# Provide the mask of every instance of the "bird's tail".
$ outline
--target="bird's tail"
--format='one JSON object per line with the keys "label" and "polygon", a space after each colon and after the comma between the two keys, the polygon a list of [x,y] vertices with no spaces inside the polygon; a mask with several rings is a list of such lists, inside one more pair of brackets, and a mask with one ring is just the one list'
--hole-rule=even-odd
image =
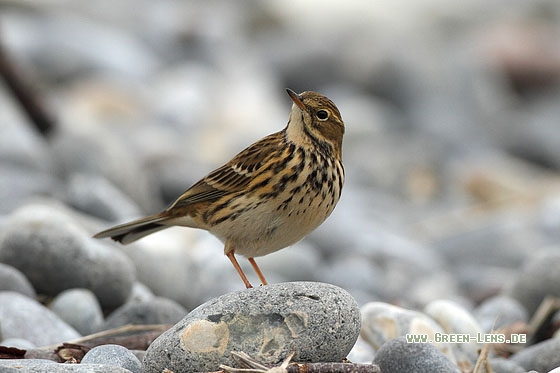
{"label": "bird's tail", "polygon": [[98,233],[93,236],[95,238],[103,238],[110,237],[114,240],[123,244],[128,244],[148,235],[167,228],[170,227],[163,222],[169,218],[160,213],[153,215],[116,226]]}

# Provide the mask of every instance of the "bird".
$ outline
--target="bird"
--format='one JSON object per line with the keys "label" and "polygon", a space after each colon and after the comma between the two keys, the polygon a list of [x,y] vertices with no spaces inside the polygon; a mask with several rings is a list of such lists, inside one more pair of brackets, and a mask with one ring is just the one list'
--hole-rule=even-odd
{"label": "bird", "polygon": [[246,256],[263,286],[268,284],[254,258],[272,253],[294,244],[301,240],[324,222],[334,209],[340,198],[345,176],[342,160],[342,143],[345,126],[339,110],[330,99],[315,91],[306,91],[299,94],[290,89],[285,89],[293,102],[287,125],[280,131],[269,135],[247,147],[222,166],[211,172],[180,195],[171,205],[161,212],[107,229],[94,235],[95,239],[109,237],[123,244],[128,244],[148,235],[173,226],[181,226],[205,230],[217,237],[224,245],[224,253],[231,262],[247,288],[253,287],[237,261],[235,254]]}

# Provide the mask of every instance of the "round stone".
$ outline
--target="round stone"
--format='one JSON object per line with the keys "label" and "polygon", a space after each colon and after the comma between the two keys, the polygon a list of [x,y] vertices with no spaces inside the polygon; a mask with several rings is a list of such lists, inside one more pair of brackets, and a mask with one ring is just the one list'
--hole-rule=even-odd
{"label": "round stone", "polygon": [[154,324],[174,324],[187,315],[188,311],[176,302],[162,297],[153,297],[152,299],[140,301],[131,301],[126,303],[111,313],[107,318],[103,327],[104,330],[115,328],[129,324],[139,325]]}
{"label": "round stone", "polygon": [[62,291],[71,288],[88,288],[94,293],[103,307],[109,309],[117,307],[124,303],[130,293],[135,277],[135,269],[127,256],[117,249],[102,242],[91,238],[89,233],[75,222],[75,217],[61,208],[45,204],[33,204],[22,207],[11,215],[6,222],[0,235],[0,261],[13,266],[23,272],[39,293],[55,296]]}
{"label": "round stone", "polygon": [[187,372],[216,371],[220,364],[232,365],[231,351],[243,351],[261,363],[276,364],[295,351],[293,361],[318,362],[331,362],[340,361],[347,356],[357,339],[360,327],[360,316],[357,302],[344,290],[331,284],[304,282],[276,284],[234,292],[218,297],[198,307],[152,343],[144,359],[144,373],[160,372],[165,368],[175,371]]}
{"label": "round stone", "polygon": [[18,293],[12,292],[0,292],[0,322],[3,338],[22,338],[38,346],[48,345],[72,340],[80,337],[80,334],[74,329],[63,321],[54,313],[36,301]]}
{"label": "round stone", "polygon": [[0,264],[0,291],[14,291],[22,294],[27,296],[31,298],[35,298],[36,294],[34,288],[24,274],[17,269],[11,266],[1,263]]}
{"label": "round stone", "polygon": [[527,310],[522,306],[520,302],[513,298],[505,295],[498,295],[487,299],[481,303],[478,307],[474,309],[473,313],[485,333],[489,333],[493,330],[497,330],[501,328],[512,324],[519,321],[526,323],[528,322],[529,318]]}
{"label": "round stone", "polygon": [[389,304],[381,302],[371,302],[361,307],[362,321],[362,328],[360,334],[375,350],[379,350],[382,345],[395,338],[408,334],[427,335],[428,339],[434,341],[434,345],[452,361],[455,362],[455,355],[450,343],[442,342],[436,342],[435,333],[444,334],[445,332],[441,326],[431,318],[420,312],[409,310]]}
{"label": "round stone", "polygon": [[405,337],[399,337],[387,342],[380,348],[375,357],[373,363],[378,365],[382,372],[393,373],[427,372],[450,373],[460,373],[458,367],[454,364],[432,344],[426,343],[408,343]]}
{"label": "round stone", "polygon": [[534,370],[538,372],[547,372],[555,368],[560,367],[560,338],[553,338],[528,347],[513,355],[510,359],[511,360],[527,370]]}
{"label": "round stone", "polygon": [[101,307],[93,292],[87,289],[69,289],[56,296],[50,305],[50,309],[70,325],[80,332],[83,335],[88,335],[97,331],[102,324],[104,319]]}
{"label": "round stone", "polygon": [[106,345],[101,345],[93,348],[84,355],[81,362],[83,364],[98,364],[119,367],[127,369],[133,373],[142,373],[142,366],[140,360],[131,352],[123,346],[111,344]]}
{"label": "round stone", "polygon": [[467,311],[456,303],[446,300],[436,300],[427,304],[424,310],[425,314],[429,316],[441,325],[447,334],[458,334],[470,336],[470,341],[463,343],[452,343],[454,350],[456,359],[458,366],[464,366],[475,365],[478,357],[478,352],[482,346],[476,342],[476,338],[482,331],[474,317]]}

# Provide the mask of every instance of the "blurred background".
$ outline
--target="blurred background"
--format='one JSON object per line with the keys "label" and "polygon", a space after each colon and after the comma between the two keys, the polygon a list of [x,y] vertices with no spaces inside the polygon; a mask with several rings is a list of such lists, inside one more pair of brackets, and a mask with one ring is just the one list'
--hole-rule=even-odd
{"label": "blurred background", "polygon": [[[0,0],[0,41],[3,61],[23,79],[54,122],[55,126],[38,132],[4,81],[0,86],[0,226],[16,210],[35,197],[79,211],[90,232],[162,209],[192,184],[257,139],[284,128],[292,104],[284,89],[321,91],[338,105],[346,124],[343,155],[347,178],[342,198],[330,219],[302,243],[258,260],[270,282],[304,280],[326,281],[343,286],[362,304],[376,299],[419,308],[433,299],[450,298],[471,306],[514,285],[522,266],[540,251],[560,250],[560,4],[557,0],[389,1],[225,1],[135,0],[67,1]],[[137,278],[155,293],[172,298],[189,307],[227,291],[241,289],[241,283],[222,252],[222,244],[205,232],[186,229],[173,229],[122,248],[136,266]]]}

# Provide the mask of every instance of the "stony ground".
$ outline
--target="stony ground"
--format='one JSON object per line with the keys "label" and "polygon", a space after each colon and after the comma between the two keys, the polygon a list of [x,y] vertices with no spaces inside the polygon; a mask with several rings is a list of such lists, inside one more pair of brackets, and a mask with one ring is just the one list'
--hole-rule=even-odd
{"label": "stony ground", "polygon": [[[0,85],[0,345],[17,347],[40,359],[0,361],[2,367],[25,365],[29,371],[74,371],[99,369],[141,372],[164,357],[152,351],[141,365],[147,345],[120,347],[109,341],[65,365],[45,361],[42,347],[87,339],[89,335],[133,324],[173,325],[186,335],[192,322],[217,333],[238,331],[242,315],[258,315],[271,324],[271,341],[287,348],[268,349],[279,363],[289,354],[292,338],[301,346],[295,357],[306,356],[318,346],[298,339],[311,329],[336,361],[343,352],[352,362],[378,365],[382,372],[453,371],[490,371],[479,363],[487,362],[494,372],[560,371],[560,340],[557,335],[560,288],[560,91],[560,4],[556,1],[398,1],[388,2],[344,1],[199,2],[131,0],[72,2],[60,0],[45,2],[0,0],[0,46],[18,76],[24,79],[55,122],[52,131],[38,132],[6,84]],[[201,230],[171,229],[124,247],[90,237],[95,231],[162,209],[194,182],[254,141],[285,126],[291,103],[284,88],[321,91],[338,105],[346,124],[343,155],[347,179],[342,198],[329,220],[301,243],[258,260],[269,281],[281,288],[245,290],[216,239]],[[407,343],[405,334],[484,335],[491,332],[528,336],[525,344],[454,343]],[[308,314],[326,313],[328,330],[317,331],[300,306],[315,297]],[[295,300],[293,308],[272,311],[268,303],[277,295]],[[220,315],[204,313],[218,299],[237,314]],[[177,336],[166,341],[180,357],[190,340]],[[233,337],[216,348],[224,357],[239,346]],[[336,285],[336,300],[323,295],[325,283]],[[303,280],[314,295],[301,298]],[[339,345],[327,336],[350,338]],[[244,350],[265,363],[267,356]],[[255,308],[237,308],[245,301]],[[361,324],[352,317],[360,311]],[[343,320],[354,320],[340,330]]]}

